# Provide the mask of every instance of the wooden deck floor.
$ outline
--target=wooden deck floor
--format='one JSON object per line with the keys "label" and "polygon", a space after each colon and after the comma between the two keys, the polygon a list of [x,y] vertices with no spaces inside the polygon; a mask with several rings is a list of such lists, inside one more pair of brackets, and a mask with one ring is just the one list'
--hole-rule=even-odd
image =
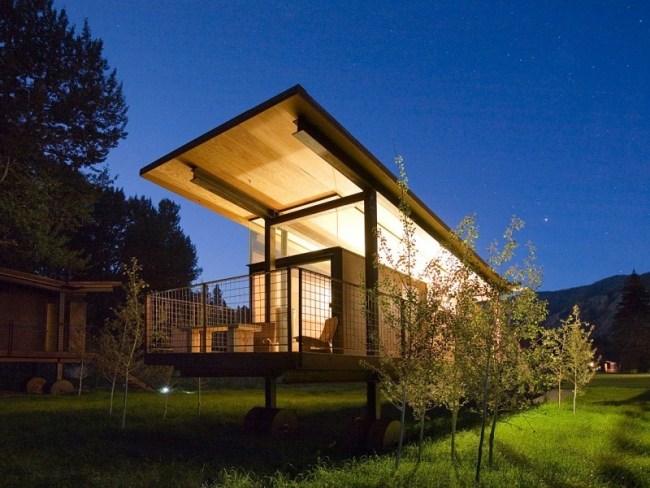
{"label": "wooden deck floor", "polygon": [[380,358],[373,356],[358,356],[334,354],[286,352],[254,353],[239,352],[235,353],[149,353],[144,357],[147,365],[172,365],[183,377],[283,377],[284,381],[299,383],[323,382],[372,381],[376,379],[374,374],[365,364],[377,364]]}

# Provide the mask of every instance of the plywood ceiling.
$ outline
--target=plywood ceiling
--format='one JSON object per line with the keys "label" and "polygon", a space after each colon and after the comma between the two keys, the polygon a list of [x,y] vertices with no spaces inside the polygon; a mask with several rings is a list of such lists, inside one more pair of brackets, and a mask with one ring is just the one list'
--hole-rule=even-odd
{"label": "plywood ceiling", "polygon": [[193,183],[193,168],[200,168],[261,203],[279,213],[283,211],[334,196],[345,196],[358,192],[359,188],[292,135],[296,132],[295,121],[306,109],[296,95],[253,116],[179,153],[175,154],[143,172],[144,177],[220,214],[244,224],[256,216],[234,204]]}

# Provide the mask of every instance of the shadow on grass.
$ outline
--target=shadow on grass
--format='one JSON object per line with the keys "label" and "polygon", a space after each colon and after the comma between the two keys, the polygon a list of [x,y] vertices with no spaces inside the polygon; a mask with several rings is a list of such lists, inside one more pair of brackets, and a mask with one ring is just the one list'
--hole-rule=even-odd
{"label": "shadow on grass", "polygon": [[646,390],[639,394],[639,395],[623,400],[609,400],[597,401],[593,402],[594,405],[615,406],[639,406],[642,410],[646,411],[650,411],[650,390]]}
{"label": "shadow on grass", "polygon": [[[10,470],[10,480],[16,485],[46,486],[41,479],[53,486],[123,486],[118,482],[113,484],[113,479],[121,476],[134,486],[179,486],[178,482],[188,480],[183,486],[199,486],[221,478],[223,470],[253,473],[257,480],[280,473],[286,478],[298,480],[307,475],[317,466],[339,466],[352,459],[369,453],[350,444],[350,430],[353,419],[364,415],[365,406],[344,407],[312,406],[304,411],[298,408],[299,428],[295,436],[279,439],[254,435],[244,425],[245,410],[218,409],[219,403],[211,403],[216,413],[206,410],[201,418],[185,409],[185,415],[176,413],[162,420],[162,402],[153,402],[147,394],[140,394],[130,408],[125,431],[119,428],[119,407],[112,417],[104,409],[103,396],[87,398],[78,403],[74,399],[22,398],[29,410],[2,413],[2,431],[0,437],[0,451],[11,452],[11,456],[0,461],[0,472]],[[449,415],[444,409],[431,412],[425,435],[429,440],[448,435],[450,430]],[[406,441],[412,443],[417,442],[417,427],[409,420]],[[468,414],[459,419],[459,429],[475,425],[476,416]],[[384,405],[382,418],[397,418],[397,411],[390,405]],[[146,480],[139,483],[131,480],[134,475]],[[105,482],[88,482],[103,476]]]}
{"label": "shadow on grass", "polygon": [[618,463],[605,461],[600,468],[599,473],[602,477],[608,481],[612,487],[639,488],[648,488],[650,485],[650,480],[648,480],[648,473],[642,474],[636,472],[629,468]]}
{"label": "shadow on grass", "polygon": [[558,476],[557,471],[553,469],[549,469],[549,466],[541,464],[534,459],[529,458],[508,445],[495,439],[495,448],[498,447],[499,452],[511,463],[516,466],[521,470],[531,473],[539,479],[549,486],[561,486],[567,488],[582,488],[584,484],[580,483],[572,484]]}
{"label": "shadow on grass", "polygon": [[[125,432],[113,427],[104,431],[102,437],[111,448],[112,455],[140,462],[151,460],[159,462],[187,462],[197,465],[209,465],[213,473],[218,469],[235,467],[239,472],[254,472],[256,476],[263,477],[281,473],[289,479],[296,479],[307,474],[316,465],[338,466],[348,460],[372,453],[366,449],[351,444],[349,435],[353,420],[364,414],[364,408],[343,408],[308,414],[298,412],[299,428],[295,435],[280,439],[256,435],[247,430],[242,419],[238,419],[209,416],[183,421],[128,427]],[[450,420],[445,410],[432,412],[435,418],[427,423],[426,436],[429,440],[449,435]],[[476,415],[463,415],[459,420],[459,430],[476,425]],[[418,434],[416,426],[410,421],[407,429],[405,443],[416,443]],[[396,409],[386,404],[382,409],[382,418],[396,418]]]}
{"label": "shadow on grass", "polygon": [[[634,421],[640,416],[632,411],[624,411],[626,416],[619,421],[611,435],[612,441],[612,447],[610,451],[603,454],[600,459],[599,475],[612,485],[631,488],[650,488],[650,471],[644,462],[639,460],[646,459],[650,451],[650,442],[644,441],[643,432],[639,432],[639,422]],[[647,397],[649,392],[646,393],[635,398]],[[625,402],[628,406],[632,403]],[[646,406],[643,410],[648,410]]]}
{"label": "shadow on grass", "polygon": [[156,427],[140,426],[129,428],[125,431],[114,429],[105,432],[106,440],[126,457],[136,460],[173,460],[198,464],[209,464],[213,467],[230,468],[265,476],[280,472],[292,478],[324,459],[329,463],[343,462],[357,454],[346,442],[347,429],[352,420],[360,414],[358,407],[323,413],[299,416],[299,430],[293,435],[281,438],[252,434],[244,424],[244,419],[225,421],[217,417],[207,415],[193,420],[163,424]]}
{"label": "shadow on grass", "polygon": [[[318,463],[333,464],[341,463],[357,454],[344,444],[348,423],[360,413],[360,408],[345,408],[300,417],[300,428],[294,436],[281,439],[254,435],[245,428],[243,417],[208,415],[162,420],[155,420],[130,416],[125,431],[119,428],[119,415],[109,416],[104,412],[40,412],[27,415],[11,413],[2,416],[3,425],[12,427],[2,429],[4,440],[0,440],[0,451],[10,448],[15,460],[6,459],[0,463],[0,472],[11,470],[11,480],[38,485],[34,480],[48,479],[55,486],[78,486],[82,478],[76,478],[74,483],[65,481],[70,472],[79,475],[79,465],[87,472],[107,474],[162,470],[166,466],[178,466],[188,473],[188,478],[201,477],[206,484],[219,479],[223,469],[253,473],[260,479],[278,473],[289,479],[295,479],[307,473]],[[169,486],[175,485],[183,475],[180,471],[175,480],[168,480]],[[85,486],[104,486],[90,483]]]}

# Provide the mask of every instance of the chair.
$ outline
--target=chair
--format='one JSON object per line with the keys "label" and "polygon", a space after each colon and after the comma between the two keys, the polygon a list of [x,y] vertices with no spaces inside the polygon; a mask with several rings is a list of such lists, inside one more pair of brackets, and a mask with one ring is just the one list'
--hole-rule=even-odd
{"label": "chair", "polygon": [[336,332],[338,324],[338,317],[332,317],[327,319],[326,318],[320,337],[316,338],[309,336],[296,337],[295,340],[301,340],[303,352],[320,352],[331,353],[333,352],[332,345],[333,338]]}
{"label": "chair", "polygon": [[279,343],[277,337],[277,332],[275,323],[271,322],[268,322],[259,324],[261,327],[260,331],[254,333],[254,352],[279,352]]}

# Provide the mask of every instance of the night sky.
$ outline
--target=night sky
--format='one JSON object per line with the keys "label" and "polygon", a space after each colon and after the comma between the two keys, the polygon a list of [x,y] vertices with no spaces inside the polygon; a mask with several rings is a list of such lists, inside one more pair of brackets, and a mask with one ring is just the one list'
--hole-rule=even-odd
{"label": "night sky", "polygon": [[482,232],[478,252],[485,257],[489,241],[499,238],[514,213],[528,224],[520,237],[538,246],[538,262],[544,269],[544,291],[585,285],[611,275],[650,272],[650,2],[597,1],[511,2],[239,1],[56,0],[55,9],[64,7],[78,30],[87,17],[93,37],[104,39],[104,54],[122,82],[129,109],[128,137],[108,156],[109,167],[127,194],[173,199],[182,205],[181,224],[196,246],[205,281],[247,273],[247,230],[139,178],[139,169],[194,138],[297,83],[301,84],[316,100],[392,171],[395,153],[404,157],[412,190],[452,228],[466,215],[475,213]]}

